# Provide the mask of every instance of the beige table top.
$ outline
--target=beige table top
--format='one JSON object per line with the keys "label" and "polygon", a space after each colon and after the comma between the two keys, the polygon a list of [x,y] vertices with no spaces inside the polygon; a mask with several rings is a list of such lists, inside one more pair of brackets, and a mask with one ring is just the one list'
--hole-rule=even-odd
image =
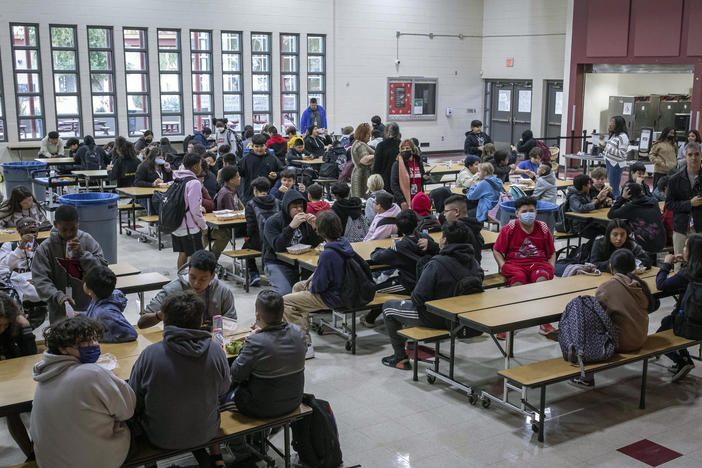
{"label": "beige table top", "polygon": [[[9,242],[20,242],[21,237],[15,228],[9,228],[0,230],[0,243]],[[37,237],[40,241],[48,238],[50,234],[50,231],[40,231]]]}
{"label": "beige table top", "polygon": [[458,173],[466,166],[462,163],[455,163],[447,167],[446,164],[428,165],[424,165],[425,174],[439,174]]}
{"label": "beige table top", "polygon": [[[585,213],[567,212],[566,215],[573,217],[590,219],[605,220],[609,221],[608,214],[610,208],[601,208]],[[665,204],[664,200],[659,203],[659,207],[662,211]]]}
{"label": "beige table top", "polygon": [[126,196],[133,197],[140,197],[151,196],[155,191],[159,191],[164,192],[168,190],[168,187],[121,187],[116,189],[117,192]]}
{"label": "beige table top", "polygon": [[115,288],[122,290],[123,293],[127,294],[152,290],[159,289],[171,281],[171,279],[157,272],[150,272],[148,273],[144,273],[117,277],[117,282]]}
{"label": "beige table top", "polygon": [[324,161],[322,157],[318,157],[320,158],[308,159],[301,159],[292,161],[293,163],[308,164],[306,165],[320,164],[324,163]]}
{"label": "beige table top", "polygon": [[141,271],[135,267],[127,263],[118,263],[109,265],[109,267],[117,277],[124,276],[133,275],[141,273]]}
{"label": "beige table top", "polygon": [[100,170],[76,170],[72,171],[72,174],[78,175],[82,175],[86,177],[107,177],[108,175],[108,171],[104,169]]}
{"label": "beige table top", "polygon": [[[247,222],[243,216],[238,218],[217,218],[214,213],[205,213],[204,217],[207,223],[216,226],[230,226],[244,224]],[[243,214],[243,210],[239,212]]]}
{"label": "beige table top", "polygon": [[45,163],[49,165],[70,164],[75,164],[74,158],[70,157],[56,157],[54,158],[35,158],[35,161],[41,162]]}

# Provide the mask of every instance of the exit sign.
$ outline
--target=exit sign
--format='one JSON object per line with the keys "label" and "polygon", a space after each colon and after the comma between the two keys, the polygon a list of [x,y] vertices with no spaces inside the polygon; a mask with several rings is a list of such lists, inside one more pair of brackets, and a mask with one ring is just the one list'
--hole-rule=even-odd
{"label": "exit sign", "polygon": [[511,56],[510,58],[506,58],[506,67],[513,67],[514,61],[514,60]]}

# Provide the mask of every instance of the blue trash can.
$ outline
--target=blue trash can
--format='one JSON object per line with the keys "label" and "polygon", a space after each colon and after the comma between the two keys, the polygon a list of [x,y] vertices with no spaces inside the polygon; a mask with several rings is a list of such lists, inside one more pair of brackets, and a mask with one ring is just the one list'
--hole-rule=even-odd
{"label": "blue trash can", "polygon": [[88,233],[101,245],[105,257],[109,264],[117,263],[117,247],[118,213],[117,207],[119,196],[111,193],[88,193],[67,194],[59,197],[59,203],[64,205],[69,204],[75,206],[79,213],[80,229]]}
{"label": "blue trash can", "polygon": [[40,202],[44,202],[46,198],[46,190],[43,186],[33,184],[32,172],[39,170],[46,170],[47,163],[36,161],[20,161],[18,162],[12,162],[2,163],[3,176],[5,185],[5,197],[9,198],[10,194],[15,187],[22,186],[32,191],[36,199]]}
{"label": "blue trash can", "polygon": [[[537,203],[537,219],[546,223],[553,234],[555,229],[556,219],[556,214],[558,210],[558,205],[549,202],[539,201]],[[516,219],[515,201],[507,201],[500,203],[498,214],[500,225],[502,227],[508,223],[511,219]]]}

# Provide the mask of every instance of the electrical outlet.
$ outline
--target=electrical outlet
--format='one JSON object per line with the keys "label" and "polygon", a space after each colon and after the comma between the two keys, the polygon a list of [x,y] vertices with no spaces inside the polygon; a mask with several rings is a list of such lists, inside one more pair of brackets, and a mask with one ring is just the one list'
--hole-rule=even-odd
{"label": "electrical outlet", "polygon": [[445,137],[443,135],[441,138],[441,141],[444,141]]}
{"label": "electrical outlet", "polygon": [[426,148],[430,147],[430,143],[428,142],[420,142],[420,148]]}

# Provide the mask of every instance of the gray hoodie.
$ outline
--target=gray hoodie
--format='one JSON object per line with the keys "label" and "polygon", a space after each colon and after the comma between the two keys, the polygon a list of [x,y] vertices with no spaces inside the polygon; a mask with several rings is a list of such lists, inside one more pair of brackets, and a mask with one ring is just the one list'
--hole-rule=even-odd
{"label": "gray hoodie", "polygon": [[166,449],[183,449],[208,442],[215,436],[220,426],[219,404],[228,391],[231,383],[230,371],[225,352],[212,341],[210,334],[206,331],[164,326],[163,341],[151,345],[143,351],[132,368],[129,384],[137,395],[136,419],[141,425],[151,443],[158,447]]}
{"label": "gray hoodie", "polygon": [[551,171],[548,175],[537,177],[535,185],[533,195],[538,200],[557,204],[557,191],[555,174]]}
{"label": "gray hoodie", "polygon": [[[72,297],[76,303],[75,310],[84,311],[90,303],[90,297],[83,292],[82,285],[83,281],[69,276],[65,270],[57,262],[57,258],[66,258],[66,243],[59,235],[57,230],[53,228],[48,239],[42,242],[37,249],[32,264],[32,276],[36,290],[41,300],[48,302],[49,317],[51,324],[65,317],[65,312],[62,305],[66,294],[66,287],[70,285],[72,289]],[[108,263],[104,257],[102,248],[91,235],[79,229],[77,236],[82,250],[82,254],[79,259],[81,270],[85,273],[93,267],[101,264],[107,267]]]}
{"label": "gray hoodie", "polygon": [[127,383],[96,364],[81,364],[77,358],[69,355],[56,355],[45,351],[42,360],[33,367],[33,378],[37,383],[31,415],[30,432],[39,467],[68,468],[119,467],[126,458],[130,445],[130,431],[124,422],[133,416],[136,402],[135,394]]}

